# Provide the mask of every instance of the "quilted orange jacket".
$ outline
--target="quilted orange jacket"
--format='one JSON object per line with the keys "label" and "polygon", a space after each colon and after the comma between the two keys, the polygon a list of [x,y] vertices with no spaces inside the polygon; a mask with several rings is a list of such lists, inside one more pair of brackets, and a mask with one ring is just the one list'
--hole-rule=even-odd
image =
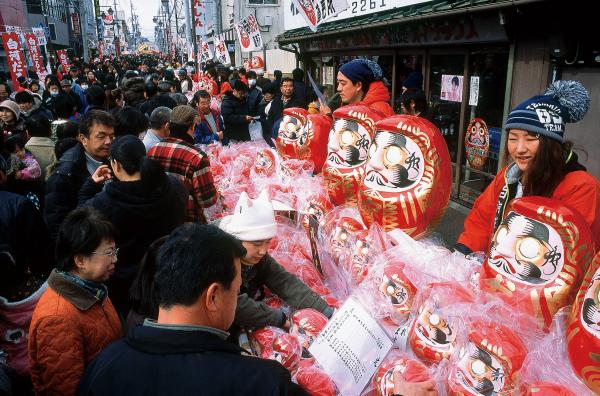
{"label": "quilted orange jacket", "polygon": [[41,297],[33,313],[29,333],[28,347],[32,381],[36,395],[74,395],[85,368],[108,344],[122,336],[122,330],[119,318],[109,298],[100,300],[87,291],[64,278],[53,270],[48,280],[48,288]]}

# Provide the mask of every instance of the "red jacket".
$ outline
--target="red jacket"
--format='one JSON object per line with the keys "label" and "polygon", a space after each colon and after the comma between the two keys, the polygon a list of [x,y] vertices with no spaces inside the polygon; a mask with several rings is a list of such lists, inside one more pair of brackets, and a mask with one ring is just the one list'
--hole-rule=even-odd
{"label": "red jacket", "polygon": [[[600,248],[600,183],[591,175],[584,171],[579,170],[568,173],[552,194],[551,198],[556,199],[576,210],[585,218],[586,222],[590,225],[596,248]],[[507,166],[500,170],[494,180],[486,189],[475,202],[471,211],[464,222],[464,230],[457,242],[464,245],[474,252],[488,250],[493,234],[494,220],[500,193],[506,182],[506,176]]]}
{"label": "red jacket", "polygon": [[387,117],[394,115],[394,112],[392,108],[389,103],[390,97],[387,87],[380,81],[376,81],[370,84],[369,89],[367,93],[363,99],[359,104],[365,105],[381,112]]}

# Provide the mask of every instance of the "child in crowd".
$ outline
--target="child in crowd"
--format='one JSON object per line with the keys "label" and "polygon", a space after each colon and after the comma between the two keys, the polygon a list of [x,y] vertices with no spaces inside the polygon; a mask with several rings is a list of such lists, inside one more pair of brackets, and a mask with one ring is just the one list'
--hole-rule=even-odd
{"label": "child in crowd", "polygon": [[8,151],[11,155],[11,163],[19,163],[19,166],[14,171],[14,178],[16,179],[28,181],[35,181],[41,178],[41,169],[39,163],[29,151],[25,149],[25,144],[20,135],[13,135],[7,140],[6,145]]}
{"label": "child in crowd", "polygon": [[241,260],[242,280],[234,322],[239,327],[255,327],[274,326],[289,329],[289,320],[282,309],[271,308],[265,302],[254,299],[261,295],[265,286],[272,292],[296,309],[311,308],[318,310],[328,317],[332,316],[333,310],[324,300],[294,275],[288,272],[272,257],[268,253],[268,249],[271,239],[277,235],[277,225],[272,204],[269,200],[266,191],[263,191],[257,199],[251,200],[244,191],[241,195],[233,214],[222,219],[218,224],[221,229],[240,239],[247,253]]}

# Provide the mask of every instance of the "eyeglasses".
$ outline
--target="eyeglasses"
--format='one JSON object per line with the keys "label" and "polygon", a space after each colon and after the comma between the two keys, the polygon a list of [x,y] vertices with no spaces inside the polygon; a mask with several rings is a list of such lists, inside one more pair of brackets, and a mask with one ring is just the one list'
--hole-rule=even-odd
{"label": "eyeglasses", "polygon": [[91,254],[106,256],[116,259],[118,258],[119,250],[119,248],[115,248],[115,249],[107,253],[99,252],[92,252]]}

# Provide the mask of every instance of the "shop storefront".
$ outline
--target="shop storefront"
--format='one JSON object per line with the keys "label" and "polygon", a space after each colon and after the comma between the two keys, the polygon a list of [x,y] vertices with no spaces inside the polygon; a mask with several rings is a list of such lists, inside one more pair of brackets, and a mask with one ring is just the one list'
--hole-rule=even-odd
{"label": "shop storefront", "polygon": [[[334,94],[336,74],[339,66],[356,57],[367,58],[377,61],[384,71],[395,111],[400,114],[400,98],[402,91],[402,83],[412,71],[422,76],[423,83],[422,87],[427,96],[432,120],[439,128],[448,146],[453,166],[453,185],[452,198],[467,205],[471,205],[496,174],[502,162],[500,156],[501,126],[506,110],[505,103],[510,99],[507,88],[510,52],[510,40],[499,20],[498,11],[493,11],[439,18],[423,19],[415,22],[394,24],[370,29],[360,24],[353,30],[341,33],[336,28],[329,34],[299,36],[293,32],[279,42],[297,42],[304,67],[326,88],[329,95]],[[471,123],[476,135],[470,136],[466,129]],[[470,150],[465,150],[465,139],[482,145],[466,145]],[[373,16],[364,18],[366,23]]]}
{"label": "shop storefront", "polygon": [[287,30],[279,39],[279,45],[291,45],[299,50],[300,58],[304,66],[326,89],[326,94],[334,94],[337,71],[341,65],[354,58],[367,58],[377,61],[384,71],[395,112],[400,113],[400,96],[402,92],[402,82],[412,71],[422,73],[423,89],[427,97],[432,121],[437,125],[445,139],[452,159],[453,173],[452,199],[467,206],[471,205],[506,162],[502,124],[511,108],[522,100],[542,91],[561,68],[560,61],[552,58],[552,39],[540,40],[536,37],[552,37],[547,26],[531,34],[531,27],[535,25],[545,26],[542,20],[551,15],[553,7],[549,7],[548,1],[482,1],[460,2],[435,1],[416,4],[354,18],[335,21],[320,26],[318,32],[313,33],[306,29]]}

